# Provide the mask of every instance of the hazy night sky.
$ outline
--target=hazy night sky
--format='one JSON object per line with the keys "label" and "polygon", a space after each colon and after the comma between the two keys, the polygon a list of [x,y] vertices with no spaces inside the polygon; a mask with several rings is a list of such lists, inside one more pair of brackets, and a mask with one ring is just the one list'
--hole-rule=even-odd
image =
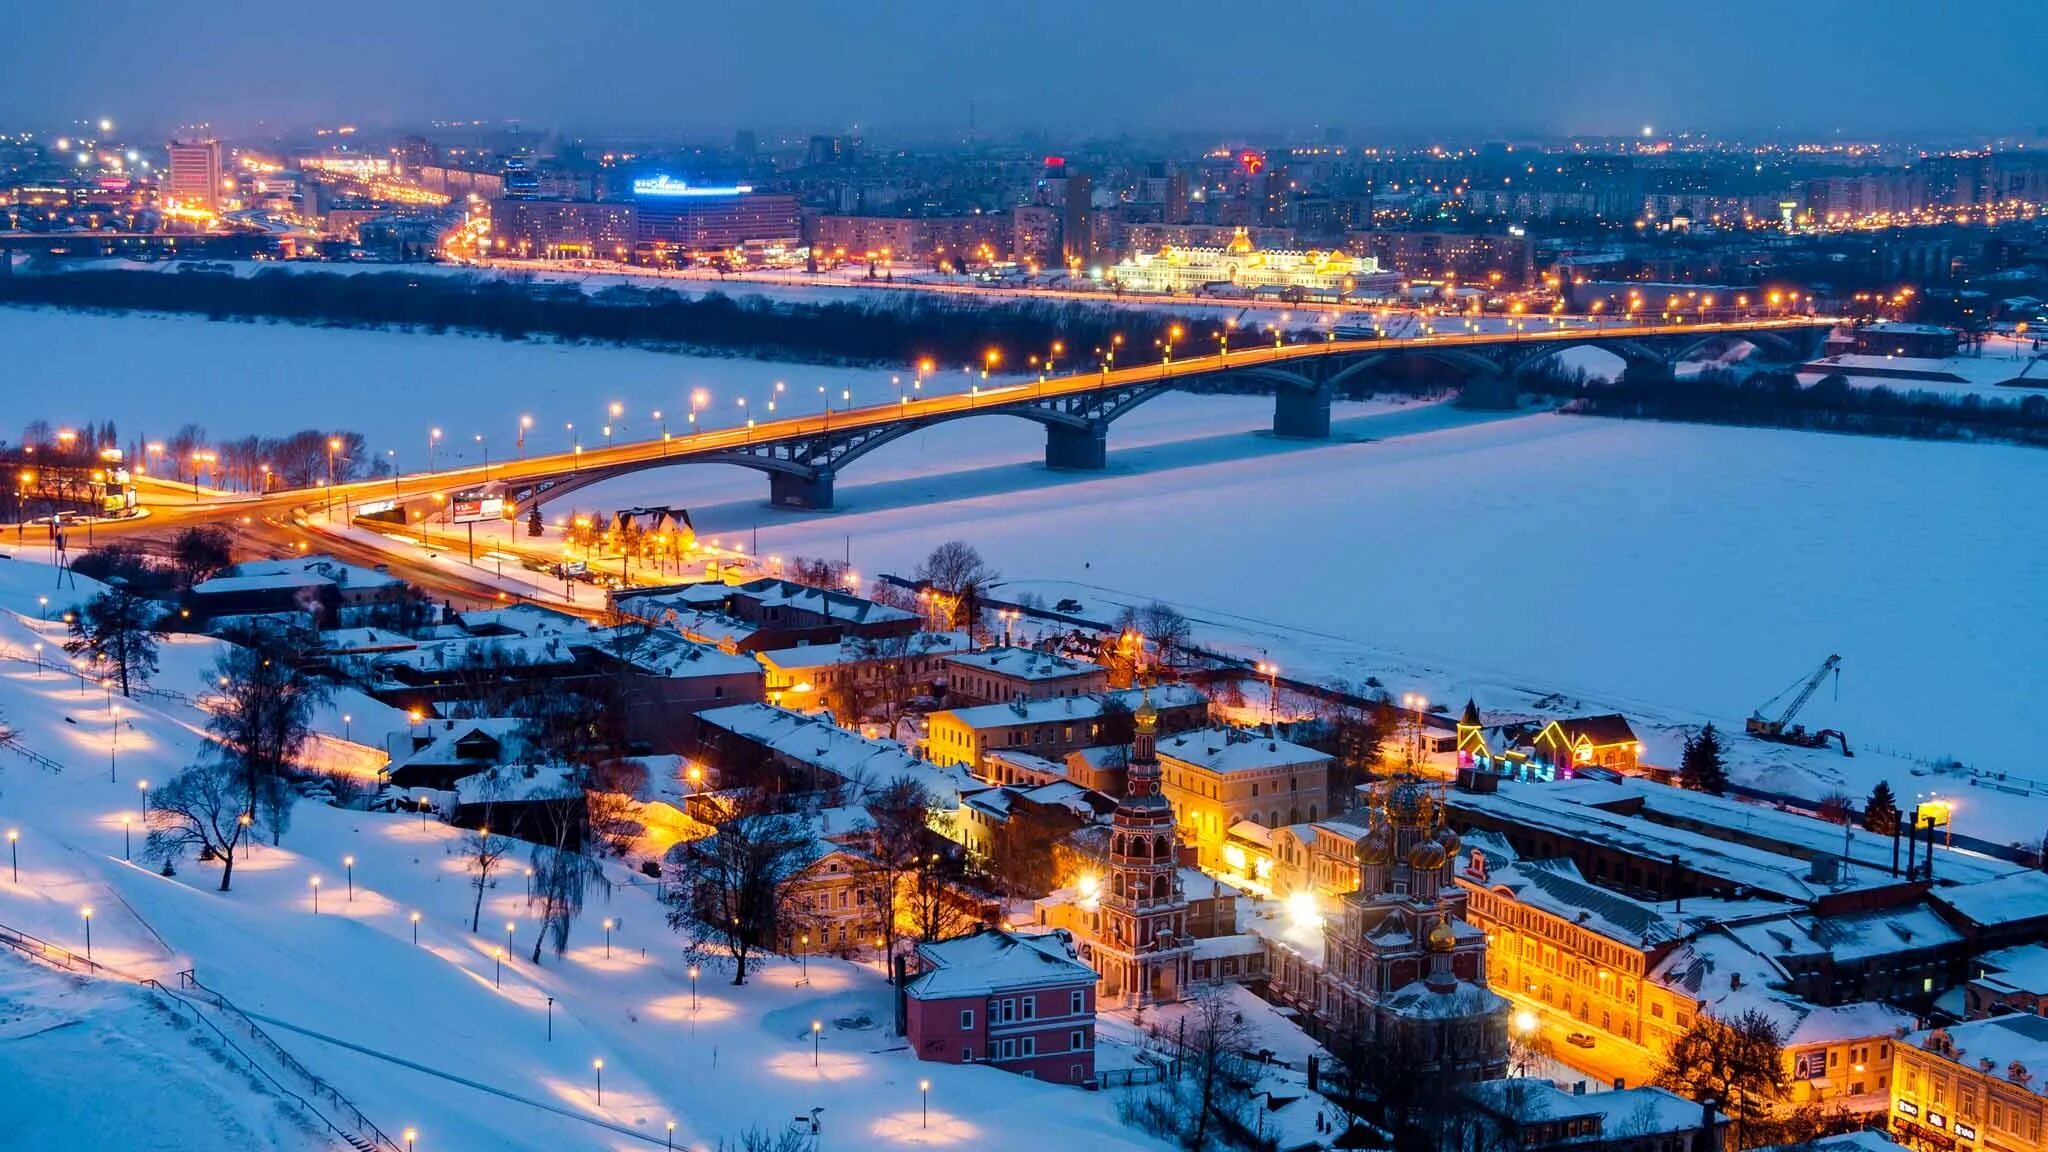
{"label": "hazy night sky", "polygon": [[700,3],[689,0],[408,0],[31,3],[12,0],[0,7],[0,129],[110,116],[139,130],[210,120],[226,133],[249,130],[258,118],[290,126],[351,121],[365,126],[484,116],[583,130],[834,129],[857,123],[876,137],[925,135],[965,126],[971,98],[984,131],[1039,128],[1066,135],[1345,127],[1356,137],[1444,132],[1629,132],[1637,129],[1876,134],[2029,130],[2048,123],[2048,58],[2037,37],[2047,12],[2040,3],[1782,0],[1660,5],[1589,0],[1442,3],[1005,0]]}

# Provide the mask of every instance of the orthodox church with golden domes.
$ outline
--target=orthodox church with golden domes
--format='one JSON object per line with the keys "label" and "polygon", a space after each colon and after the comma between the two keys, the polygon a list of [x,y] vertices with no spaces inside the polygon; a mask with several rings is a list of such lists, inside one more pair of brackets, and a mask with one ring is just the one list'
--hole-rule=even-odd
{"label": "orthodox church with golden domes", "polygon": [[1396,1051],[1420,1070],[1474,1080],[1503,1076],[1508,1060],[1508,1001],[1488,987],[1485,961],[1486,935],[1464,920],[1465,894],[1451,879],[1459,839],[1444,823],[1440,788],[1406,776],[1379,784],[1371,794],[1367,832],[1357,848],[1360,888],[1341,897],[1339,910],[1324,920],[1321,947],[1270,940],[1271,990],[1312,1015],[1319,1035],[1340,1052],[1350,1042]]}

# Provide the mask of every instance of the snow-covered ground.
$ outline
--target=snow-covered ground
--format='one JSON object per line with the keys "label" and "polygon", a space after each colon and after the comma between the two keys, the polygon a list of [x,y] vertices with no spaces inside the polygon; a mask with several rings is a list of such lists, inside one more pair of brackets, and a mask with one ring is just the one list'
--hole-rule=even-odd
{"label": "snow-covered ground", "polygon": [[1799,373],[1801,382],[1812,383],[1835,371],[1843,374],[1852,384],[1868,387],[1885,386],[1902,393],[1918,390],[2016,400],[2048,387],[2048,354],[2035,337],[1988,336],[1977,353],[1941,359],[1923,359],[1881,355],[1841,354],[1812,362],[1812,370]]}
{"label": "snow-covered ground", "polygon": [[[83,907],[92,905],[93,958],[126,973],[170,979],[183,968],[232,999],[298,1060],[318,1072],[388,1133],[417,1128],[419,1148],[661,1147],[673,1119],[676,1148],[705,1149],[754,1125],[776,1132],[816,1108],[828,1147],[1160,1148],[1118,1122],[1112,1098],[978,1068],[917,1062],[887,1033],[890,999],[877,971],[824,958],[798,965],[771,960],[739,988],[708,966],[693,993],[681,949],[645,881],[615,867],[591,897],[565,957],[527,961],[537,927],[524,898],[521,858],[508,859],[485,897],[482,933],[468,930],[474,891],[454,847],[465,834],[429,820],[300,804],[282,847],[263,846],[237,866],[233,893],[218,893],[215,868],[186,859],[173,879],[123,861],[122,817],[138,810],[141,779],[162,782],[201,752],[203,717],[182,701],[137,697],[112,714],[102,691],[30,662],[0,659],[0,711],[29,747],[65,765],[54,772],[0,749],[0,824],[19,832],[20,882],[0,871],[0,923],[82,952]],[[228,1147],[317,1147],[267,1097],[185,1050],[191,1040],[120,988],[75,989],[69,978],[17,972],[27,961],[0,953],[0,1057],[13,1071],[0,1092],[0,1143],[86,1149],[199,1146],[208,1115]],[[36,619],[52,570],[17,558],[0,561],[0,651],[56,650],[58,629]],[[217,644],[189,638],[165,647],[159,685],[196,689]],[[919,1080],[931,1081],[929,1128],[920,1113]],[[121,725],[117,764],[107,764],[115,720]],[[355,857],[352,900],[345,885],[345,855]],[[35,1039],[38,1020],[65,1030]],[[497,968],[510,923],[513,954]],[[824,1024],[814,1060],[811,1021]],[[615,922],[608,948],[599,920]]]}
{"label": "snow-covered ground", "polygon": [[[744,425],[749,409],[764,417],[778,381],[785,383],[776,415],[815,413],[828,396],[833,408],[895,400],[894,374],[911,387],[909,374],[618,348],[238,322],[157,315],[113,315],[0,307],[0,345],[8,348],[10,390],[0,440],[15,440],[26,422],[43,418],[57,427],[113,419],[125,442],[139,435],[161,440],[189,421],[218,438],[285,434],[304,428],[359,431],[376,454],[391,450],[401,472],[425,468],[431,429],[443,430],[433,456],[437,467],[511,458],[517,451],[521,416],[533,417],[525,445],[533,452],[566,451],[573,442],[602,445],[607,422],[621,439],[659,436],[658,410],[677,435],[687,428],[692,393],[706,393],[700,427]],[[926,389],[965,387],[957,369],[925,384]]]}

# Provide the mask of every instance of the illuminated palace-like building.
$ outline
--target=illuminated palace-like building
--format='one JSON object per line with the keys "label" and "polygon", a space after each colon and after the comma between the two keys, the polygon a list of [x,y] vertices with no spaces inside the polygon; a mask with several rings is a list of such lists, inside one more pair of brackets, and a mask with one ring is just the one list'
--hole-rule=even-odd
{"label": "illuminated palace-like building", "polygon": [[1339,911],[1324,921],[1321,952],[1278,939],[1270,941],[1271,988],[1315,1017],[1321,1035],[1340,1051],[1351,1044],[1395,1051],[1420,1071],[1473,1080],[1503,1076],[1508,1060],[1508,1001],[1487,986],[1486,934],[1464,921],[1465,893],[1453,882],[1452,869],[1460,841],[1444,824],[1440,795],[1419,780],[1404,777],[1375,787],[1366,834],[1358,849],[1360,888],[1341,897]]}
{"label": "illuminated palace-like building", "polygon": [[1080,957],[1101,975],[1100,1000],[1132,1007],[1180,999],[1188,986],[1194,941],[1188,930],[1188,907],[1179,878],[1175,815],[1162,792],[1156,749],[1157,715],[1150,703],[1149,691],[1134,715],[1134,734],[1125,792],[1111,819],[1108,886],[1101,892],[1101,933],[1082,942]]}
{"label": "illuminated palace-like building", "polygon": [[1257,249],[1245,229],[1240,228],[1226,247],[1164,247],[1156,253],[1138,253],[1112,267],[1110,277],[1128,291],[1143,293],[1183,293],[1224,283],[1248,291],[1294,289],[1320,295],[1339,295],[1391,282],[1397,278],[1381,273],[1375,258],[1354,256],[1341,251]]}

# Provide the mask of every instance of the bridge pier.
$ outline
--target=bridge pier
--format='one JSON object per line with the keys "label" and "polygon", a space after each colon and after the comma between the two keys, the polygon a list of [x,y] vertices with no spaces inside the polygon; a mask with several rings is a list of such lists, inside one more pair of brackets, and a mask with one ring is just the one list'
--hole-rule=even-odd
{"label": "bridge pier", "polygon": [[1329,439],[1331,432],[1331,390],[1325,386],[1306,389],[1282,386],[1275,391],[1273,431],[1276,436],[1303,439]]}
{"label": "bridge pier", "polygon": [[1065,470],[1102,470],[1106,468],[1106,422],[1096,421],[1080,427],[1048,422],[1045,462],[1048,469]]}
{"label": "bridge pier", "polygon": [[776,507],[809,510],[830,510],[833,506],[835,474],[833,470],[821,468],[807,474],[802,474],[774,471],[769,473],[771,485],[771,505]]}

